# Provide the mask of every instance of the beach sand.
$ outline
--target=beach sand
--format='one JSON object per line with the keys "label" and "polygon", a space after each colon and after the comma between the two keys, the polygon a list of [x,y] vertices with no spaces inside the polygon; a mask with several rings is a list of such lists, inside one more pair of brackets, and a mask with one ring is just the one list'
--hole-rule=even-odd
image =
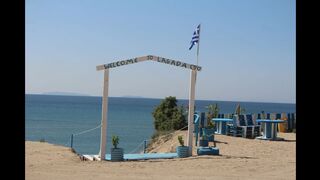
{"label": "beach sand", "polygon": [[[278,136],[285,138],[285,141],[269,141],[231,137],[223,135],[215,135],[216,144],[220,151],[220,156],[196,156],[185,158],[166,159],[158,160],[128,161],[123,162],[95,161],[83,161],[74,153],[69,148],[46,143],[26,141],[26,153],[25,174],[27,180],[41,180],[46,179],[51,180],[65,180],[75,179],[79,180],[102,179],[150,179],[154,180],[163,179],[193,179],[253,179],[265,180],[268,179],[296,179],[296,133],[278,133]],[[183,135],[186,140],[186,131],[175,132],[173,137],[164,142],[163,140],[153,152],[168,152],[173,151],[178,144],[177,135]]]}

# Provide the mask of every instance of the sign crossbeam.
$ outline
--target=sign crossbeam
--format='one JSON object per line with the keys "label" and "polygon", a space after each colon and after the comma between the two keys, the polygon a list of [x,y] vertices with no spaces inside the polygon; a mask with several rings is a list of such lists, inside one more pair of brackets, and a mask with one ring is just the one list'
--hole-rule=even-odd
{"label": "sign crossbeam", "polygon": [[121,66],[126,65],[132,64],[144,61],[154,61],[171,65],[188,69],[199,71],[201,71],[202,67],[197,65],[191,64],[186,63],[178,60],[174,60],[157,56],[151,55],[146,55],[148,56],[143,56],[129,59],[123,60],[118,61],[106,64],[96,66],[96,70],[99,71],[101,70],[113,68]]}

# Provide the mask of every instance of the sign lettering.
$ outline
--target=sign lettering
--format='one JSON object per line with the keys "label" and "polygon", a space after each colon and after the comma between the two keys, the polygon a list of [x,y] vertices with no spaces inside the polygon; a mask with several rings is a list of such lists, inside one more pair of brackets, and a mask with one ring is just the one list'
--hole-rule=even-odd
{"label": "sign lettering", "polygon": [[145,56],[135,58],[119,61],[113,62],[111,63],[98,66],[97,65],[97,70],[101,70],[106,69],[113,68],[125,65],[132,64],[139,62],[145,61],[147,60],[154,61],[171,65],[179,67],[181,67],[193,70],[201,71],[202,67],[195,65],[186,63],[176,60],[169,59],[157,56],[149,55]]}

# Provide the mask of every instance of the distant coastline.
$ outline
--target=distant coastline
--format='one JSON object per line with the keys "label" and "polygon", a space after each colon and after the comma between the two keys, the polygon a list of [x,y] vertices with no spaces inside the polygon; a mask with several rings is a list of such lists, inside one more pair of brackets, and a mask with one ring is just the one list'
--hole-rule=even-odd
{"label": "distant coastline", "polygon": [[51,95],[66,96],[90,96],[92,95],[79,93],[73,92],[42,92],[44,93],[26,94],[29,95]]}
{"label": "distant coastline", "polygon": [[148,97],[138,96],[127,95],[123,96],[120,96],[120,98],[146,98]]}

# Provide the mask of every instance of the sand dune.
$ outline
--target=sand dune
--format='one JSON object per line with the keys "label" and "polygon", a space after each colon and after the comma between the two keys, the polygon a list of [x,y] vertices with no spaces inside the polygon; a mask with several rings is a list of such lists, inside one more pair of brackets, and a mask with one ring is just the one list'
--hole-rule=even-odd
{"label": "sand dune", "polygon": [[[149,160],[141,161],[113,162],[106,161],[102,162],[96,161],[81,161],[77,155],[71,152],[69,148],[46,143],[26,141],[26,162],[25,167],[27,180],[37,179],[41,180],[46,179],[69,179],[85,180],[92,179],[150,179],[154,180],[161,179],[253,179],[296,179],[296,135],[293,133],[278,133],[279,137],[283,137],[287,141],[266,141],[231,137],[222,135],[216,135],[217,146],[220,150],[220,156],[196,156],[180,159]],[[186,131],[176,132],[171,139],[158,145],[158,148],[150,151],[163,152],[168,152],[173,151],[178,144],[177,137],[179,134],[186,135]]]}

